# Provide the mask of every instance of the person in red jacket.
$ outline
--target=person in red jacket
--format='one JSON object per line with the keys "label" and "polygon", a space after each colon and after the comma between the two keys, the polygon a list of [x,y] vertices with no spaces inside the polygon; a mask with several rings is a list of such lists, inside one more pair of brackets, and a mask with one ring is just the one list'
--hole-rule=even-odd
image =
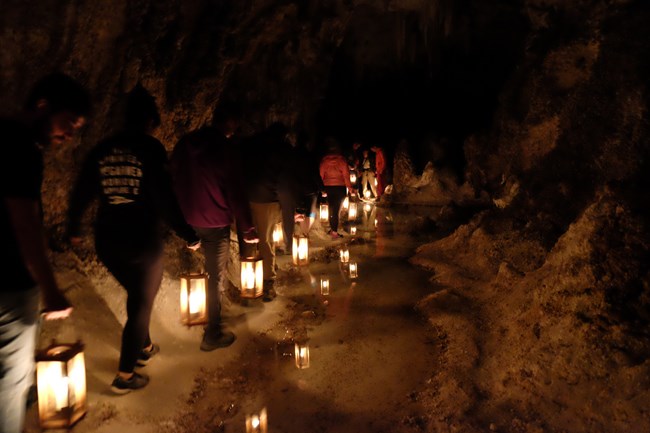
{"label": "person in red jacket", "polygon": [[335,239],[341,237],[338,233],[339,218],[338,217],[341,205],[347,194],[346,188],[352,193],[356,193],[350,181],[350,175],[348,165],[346,160],[341,153],[340,144],[331,138],[326,141],[328,152],[326,156],[321,160],[320,167],[320,175],[323,181],[325,192],[324,196],[327,197],[329,209],[330,236]]}
{"label": "person in red jacket", "polygon": [[386,186],[386,162],[385,155],[383,149],[376,145],[371,147],[371,149],[375,154],[375,162],[377,185],[377,199],[379,199],[384,192]]}

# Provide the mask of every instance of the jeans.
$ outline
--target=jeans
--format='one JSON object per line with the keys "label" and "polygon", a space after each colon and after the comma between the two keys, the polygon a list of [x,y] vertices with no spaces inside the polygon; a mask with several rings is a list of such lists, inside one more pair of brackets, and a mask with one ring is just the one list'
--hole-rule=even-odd
{"label": "jeans", "polygon": [[195,232],[200,239],[205,259],[205,269],[208,275],[207,299],[208,309],[208,324],[206,328],[206,333],[218,334],[222,332],[221,325],[221,297],[224,290],[224,281],[226,276],[229,257],[230,245],[230,226],[207,228],[194,227]]}
{"label": "jeans", "polygon": [[27,391],[33,382],[35,341],[38,324],[39,292],[38,288],[34,288],[27,291],[0,293],[0,433],[20,433],[23,427],[26,405]]}
{"label": "jeans", "polygon": [[133,372],[139,356],[144,348],[151,344],[149,331],[150,319],[155,298],[161,284],[163,272],[162,253],[158,248],[148,248],[140,252],[128,249],[108,233],[96,233],[96,249],[98,257],[127,293],[127,301],[126,306],[127,318],[122,335],[121,350],[119,365],[119,372],[129,373]]}

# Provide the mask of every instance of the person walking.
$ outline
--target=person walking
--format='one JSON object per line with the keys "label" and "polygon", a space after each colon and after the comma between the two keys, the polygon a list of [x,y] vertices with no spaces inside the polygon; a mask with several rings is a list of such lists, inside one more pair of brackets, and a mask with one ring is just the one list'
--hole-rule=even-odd
{"label": "person walking", "polygon": [[144,366],[159,350],[159,346],[151,341],[149,330],[150,318],[155,297],[162,281],[163,265],[163,222],[167,222],[190,245],[198,245],[198,237],[183,219],[173,194],[164,145],[149,134],[161,123],[154,98],[138,84],[128,95],[124,130],[98,144],[89,152],[70,197],[68,235],[73,246],[81,243],[81,219],[91,201],[99,196],[99,205],[94,225],[96,253],[98,257],[127,293],[126,311],[127,318],[122,335],[118,372],[110,387],[114,392],[122,395],[148,385],[149,377],[134,370],[136,366]]}
{"label": "person walking", "polygon": [[361,189],[363,196],[363,198],[367,199],[367,191],[370,190],[373,197],[377,197],[377,191],[375,183],[376,182],[375,169],[375,162],[368,150],[363,150],[363,155],[362,160],[360,164],[362,172]]}
{"label": "person walking", "polygon": [[235,221],[245,243],[258,243],[257,234],[253,223],[241,172],[241,160],[236,150],[229,141],[237,129],[239,120],[239,111],[233,104],[223,103],[214,110],[212,126],[203,127],[184,136],[176,145],[172,154],[172,171],[174,188],[184,217],[199,237],[205,258],[205,269],[208,274],[208,289],[207,293],[208,319],[200,347],[201,351],[212,351],[216,349],[230,346],[236,339],[234,333],[224,330],[221,318],[222,299],[230,249],[230,226]]}
{"label": "person walking", "polygon": [[43,151],[48,148],[67,144],[82,126],[90,111],[90,99],[85,89],[68,75],[57,73],[42,78],[32,89],[22,112],[13,118],[0,118],[3,154],[0,160],[0,189],[2,196],[0,203],[0,248],[2,252],[1,268],[3,283],[0,289],[0,431],[4,433],[21,433],[23,428],[28,389],[32,384],[34,374],[34,354],[38,320],[39,297],[42,302],[45,320],[67,318],[72,311],[72,307],[59,288],[48,260],[42,222],[41,187],[43,176]]}
{"label": "person walking", "polygon": [[376,196],[378,200],[384,192],[387,185],[387,166],[385,154],[382,148],[376,145],[375,145],[370,148],[375,154],[375,164],[377,184],[376,192]]}
{"label": "person walking", "polygon": [[329,217],[330,229],[328,233],[334,240],[342,236],[338,234],[339,222],[339,212],[343,201],[347,194],[348,189],[352,195],[356,193],[356,191],[351,184],[349,170],[346,159],[342,156],[340,146],[336,140],[329,137],[326,141],[327,153],[320,162],[320,175],[324,185],[325,193],[323,194],[327,199],[329,207]]}

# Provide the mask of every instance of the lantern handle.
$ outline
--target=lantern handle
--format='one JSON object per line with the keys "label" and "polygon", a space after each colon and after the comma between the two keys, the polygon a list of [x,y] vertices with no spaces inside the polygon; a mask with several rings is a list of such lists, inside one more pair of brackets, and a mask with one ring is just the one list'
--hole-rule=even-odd
{"label": "lantern handle", "polygon": [[36,349],[43,349],[58,342],[67,343],[81,342],[81,335],[79,331],[79,327],[75,325],[79,322],[75,319],[76,315],[74,311],[66,319],[49,320],[45,320],[43,313],[39,315],[37,323],[37,345]]}

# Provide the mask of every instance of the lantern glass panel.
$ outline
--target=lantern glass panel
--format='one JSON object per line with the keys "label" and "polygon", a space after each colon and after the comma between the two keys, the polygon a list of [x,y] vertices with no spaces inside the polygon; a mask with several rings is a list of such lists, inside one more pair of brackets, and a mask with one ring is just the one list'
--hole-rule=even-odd
{"label": "lantern glass panel", "polygon": [[349,197],[346,196],[342,204],[342,206],[344,210],[348,210],[350,202]]}
{"label": "lantern glass panel", "polygon": [[260,258],[254,258],[250,259],[241,259],[241,289],[240,294],[242,298],[257,298],[262,296],[263,292],[263,260]]}
{"label": "lantern glass panel", "polygon": [[276,223],[274,227],[272,235],[272,238],[274,245],[278,245],[283,242],[283,234],[282,223]]}
{"label": "lantern glass panel", "polygon": [[293,241],[293,264],[299,266],[308,265],[309,261],[308,252],[309,254],[308,243],[308,238],[305,236],[294,236]]}
{"label": "lantern glass panel", "polygon": [[207,281],[208,277],[207,274],[191,274],[181,276],[180,283],[181,288],[180,292],[181,316],[181,322],[185,325],[190,326],[203,324],[207,323]]}
{"label": "lantern glass panel", "polygon": [[81,418],[86,413],[86,381],[85,364],[82,344],[80,342],[73,344],[53,344],[43,351],[37,352],[36,361],[38,398],[40,423],[42,428],[69,428]]}
{"label": "lantern glass panel", "polygon": [[328,204],[320,204],[320,221],[324,223],[328,222],[329,220],[329,209]]}

